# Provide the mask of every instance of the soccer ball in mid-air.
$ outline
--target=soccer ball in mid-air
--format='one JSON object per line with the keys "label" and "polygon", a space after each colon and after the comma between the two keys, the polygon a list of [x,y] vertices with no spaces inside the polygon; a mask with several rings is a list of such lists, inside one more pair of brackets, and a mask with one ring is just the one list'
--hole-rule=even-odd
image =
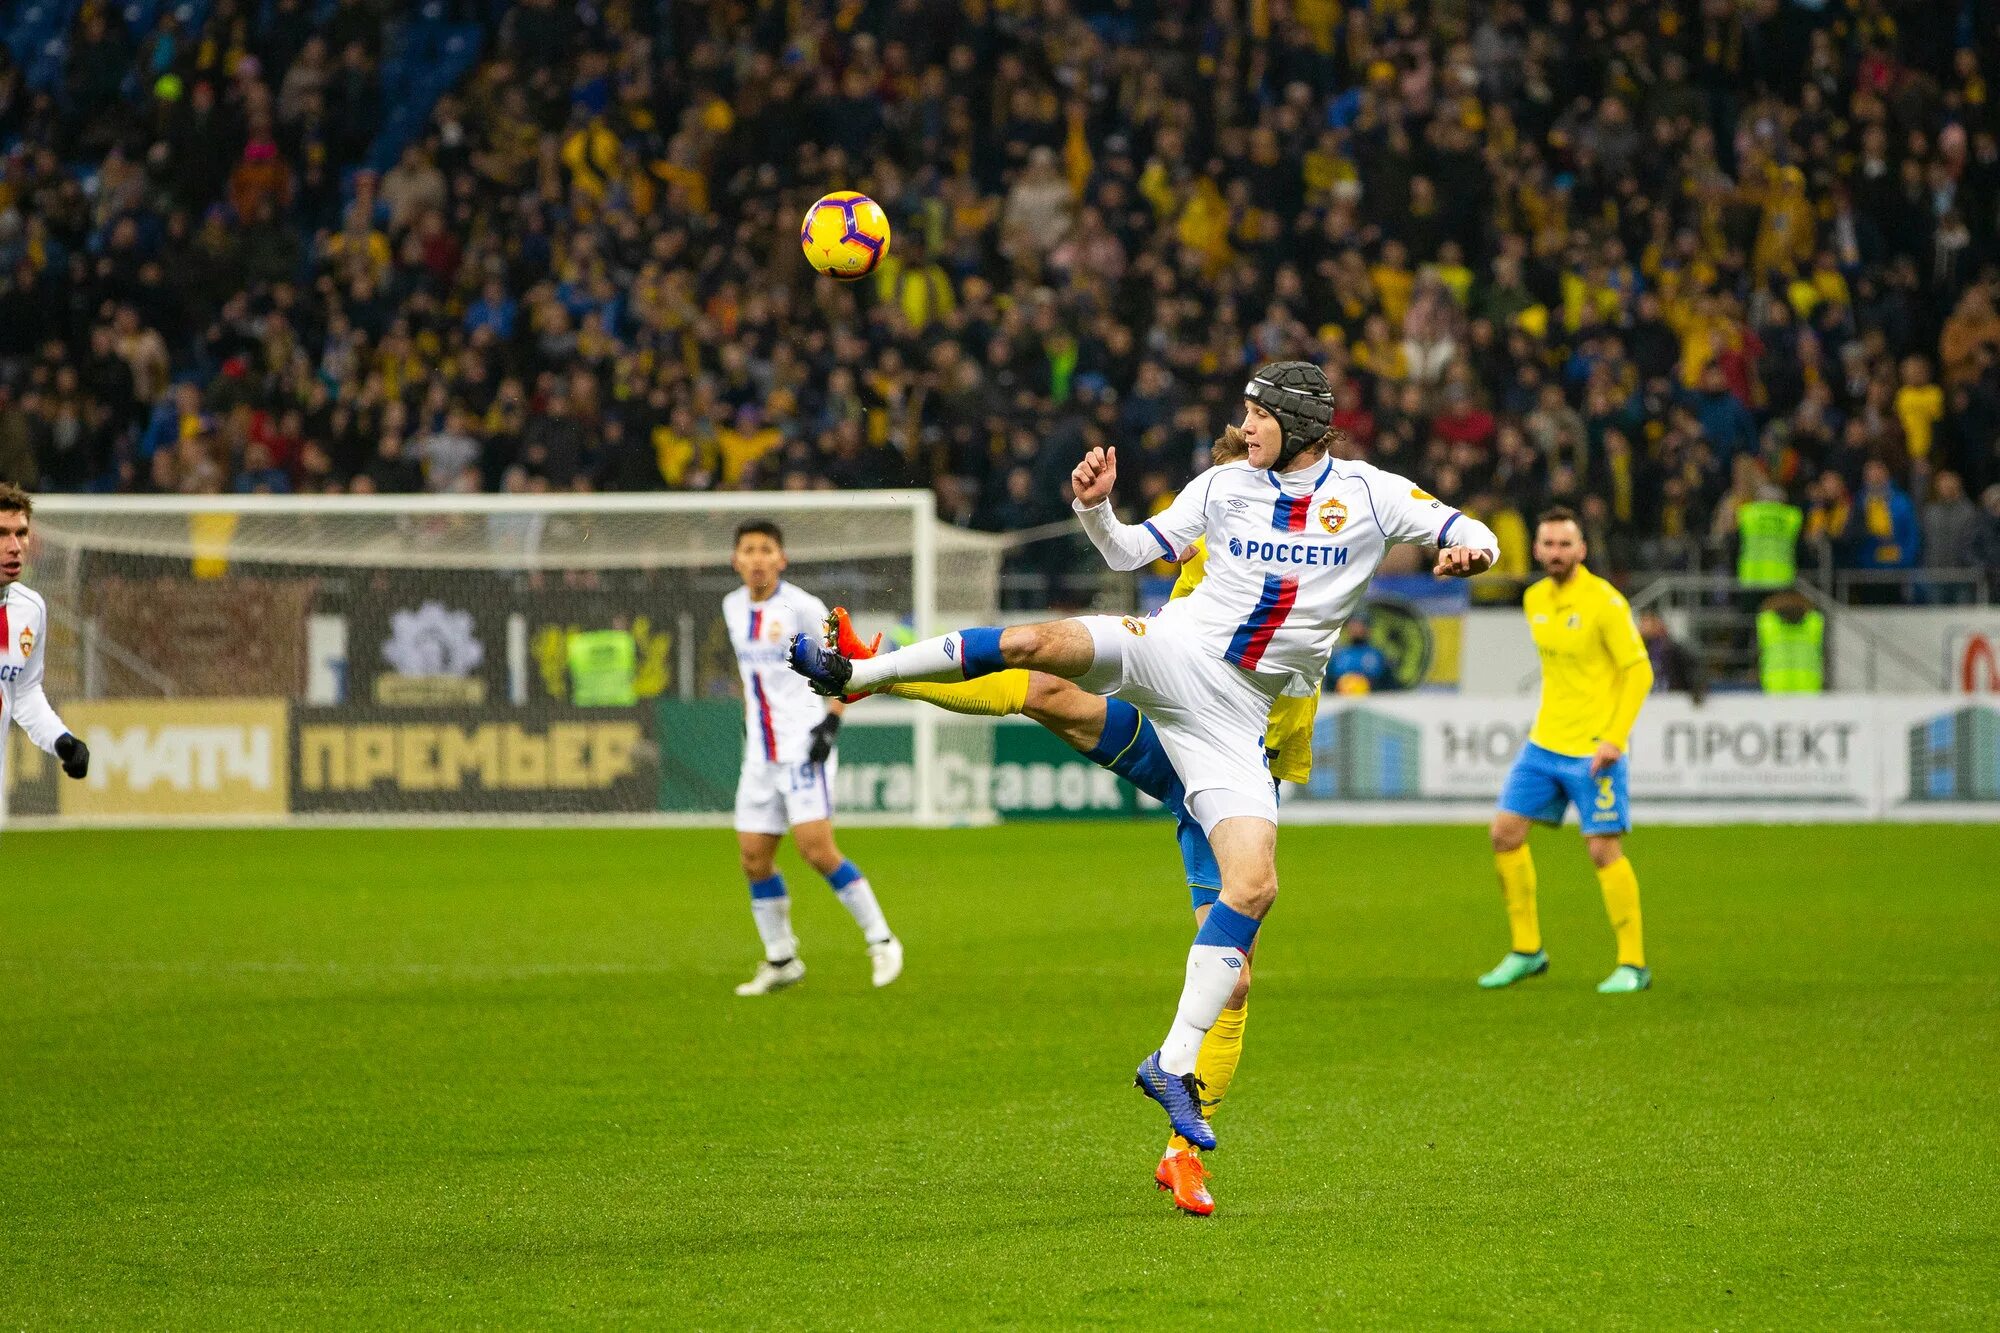
{"label": "soccer ball in mid-air", "polygon": [[808,260],[817,271],[843,281],[854,281],[874,271],[888,252],[891,234],[888,219],[879,205],[867,196],[854,191],[836,191],[821,198],[808,210],[801,229],[801,245]]}

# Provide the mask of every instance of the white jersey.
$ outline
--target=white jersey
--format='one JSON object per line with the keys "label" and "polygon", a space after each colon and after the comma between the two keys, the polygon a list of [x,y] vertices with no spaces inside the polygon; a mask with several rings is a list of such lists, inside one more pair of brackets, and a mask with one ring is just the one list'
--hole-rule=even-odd
{"label": "white jersey", "polygon": [[1361,601],[1390,544],[1401,543],[1470,547],[1498,552],[1498,541],[1485,525],[1442,503],[1404,478],[1361,462],[1329,460],[1284,475],[1239,462],[1211,468],[1188,485],[1163,512],[1135,527],[1118,523],[1107,503],[1078,511],[1090,536],[1113,568],[1136,569],[1161,556],[1179,562],[1197,538],[1207,537],[1206,574],[1190,596],[1170,602],[1157,615],[1192,628],[1194,640],[1233,666],[1260,673],[1290,674],[1315,684],[1322,678],[1341,627]]}
{"label": "white jersey", "polygon": [[0,771],[4,771],[4,732],[9,720],[18,723],[36,747],[53,754],[55,744],[69,729],[47,700],[43,688],[47,627],[47,608],[41,596],[16,581],[0,595]]}
{"label": "white jersey", "polygon": [[737,658],[746,708],[745,761],[797,763],[806,759],[812,729],[827,715],[826,700],[812,691],[804,679],[786,666],[786,648],[795,633],[821,634],[828,610],[823,601],[782,580],[769,598],[753,603],[747,588],[739,588],[723,599],[723,610],[730,641]]}

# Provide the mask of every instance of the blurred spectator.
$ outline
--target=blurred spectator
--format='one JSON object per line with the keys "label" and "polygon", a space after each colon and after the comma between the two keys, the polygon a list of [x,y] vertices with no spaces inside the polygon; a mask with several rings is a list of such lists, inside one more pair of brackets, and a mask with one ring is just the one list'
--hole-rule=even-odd
{"label": "blurred spectator", "polygon": [[452,408],[438,429],[419,437],[412,446],[412,451],[423,472],[425,490],[437,493],[446,493],[459,489],[459,481],[468,470],[476,471],[481,451],[479,441],[472,435],[470,414],[462,408]]}
{"label": "blurred spectator", "polygon": [[1351,694],[1379,691],[1391,685],[1391,667],[1386,654],[1371,641],[1372,627],[1370,618],[1365,611],[1358,611],[1346,622],[1341,639],[1329,662],[1327,677],[1338,693]]}
{"label": "blurred spectator", "polygon": [[[1808,546],[1845,568],[1912,569],[1920,547],[1906,492],[1949,470],[1969,493],[2000,482],[2000,126],[1986,88],[2000,62],[2000,28],[1988,6],[1845,3],[1315,5],[1279,11],[1107,5],[797,4],[722,23],[701,6],[577,6],[540,0],[420,9],[362,0],[79,7],[0,119],[0,468],[54,488],[295,489],[741,487],[926,484],[952,520],[1012,526],[1024,484],[1044,512],[1078,449],[1103,441],[1129,454],[1119,501],[1135,511],[1186,481],[1258,360],[1310,357],[1334,379],[1344,454],[1410,474],[1451,503],[1518,513],[1567,502],[1587,517],[1603,569],[1727,567],[1742,505],[1772,486],[1805,511]],[[845,186],[871,192],[892,216],[896,242],[870,282],[817,279],[792,243],[807,203]]]}
{"label": "blurred spectator", "polygon": [[1985,488],[1981,496],[1980,507],[1984,522],[1980,536],[1980,562],[1986,572],[1989,596],[2000,596],[2000,482]]}
{"label": "blurred spectator", "polygon": [[[1870,459],[1865,466],[1863,488],[1854,500],[1852,523],[1856,530],[1858,568],[1874,571],[1899,571],[1916,567],[1920,548],[1920,535],[1915,510],[1908,494],[1893,482],[1888,467],[1878,459]],[[1884,582],[1869,585],[1871,600],[1893,600],[1896,585]]]}
{"label": "blurred spectator", "polygon": [[1638,616],[1638,628],[1652,664],[1655,692],[1686,693],[1699,705],[1705,700],[1707,689],[1706,673],[1698,657],[1671,634],[1664,617],[1658,611],[1646,610]]}
{"label": "blurred spectator", "polygon": [[[1981,568],[1984,516],[1966,493],[1959,475],[1947,470],[1934,475],[1931,498],[1921,513],[1922,562],[1926,569],[1961,574]],[[1936,588],[1937,600],[1949,602],[1969,600],[1976,589],[1954,585]]]}

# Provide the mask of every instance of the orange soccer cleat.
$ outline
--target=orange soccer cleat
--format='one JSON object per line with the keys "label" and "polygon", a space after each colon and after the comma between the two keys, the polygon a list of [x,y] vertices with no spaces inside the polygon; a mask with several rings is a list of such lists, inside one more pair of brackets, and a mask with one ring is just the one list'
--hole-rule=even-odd
{"label": "orange soccer cleat", "polygon": [[[883,637],[879,632],[872,641],[864,643],[852,626],[848,613],[844,607],[836,607],[828,614],[824,627],[825,644],[841,656],[851,661],[865,660],[877,655]],[[845,695],[842,701],[852,704],[868,696],[864,694]]]}
{"label": "orange soccer cleat", "polygon": [[1188,1150],[1169,1150],[1161,1158],[1156,1171],[1156,1181],[1159,1189],[1171,1191],[1175,1207],[1193,1215],[1208,1216],[1214,1212],[1214,1201],[1205,1184],[1208,1172],[1197,1152]]}

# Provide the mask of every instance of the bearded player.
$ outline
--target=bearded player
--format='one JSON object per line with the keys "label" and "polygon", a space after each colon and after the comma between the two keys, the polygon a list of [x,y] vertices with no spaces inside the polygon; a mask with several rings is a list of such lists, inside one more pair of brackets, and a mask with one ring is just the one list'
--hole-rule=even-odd
{"label": "bearded player", "polygon": [[[1043,673],[1014,669],[955,684],[896,683],[882,693],[922,701],[955,713],[979,716],[1021,715],[1043,726],[1076,750],[1167,807],[1177,818],[1176,834],[1197,928],[1220,894],[1220,875],[1206,838],[1186,810],[1183,782],[1170,763],[1153,727],[1131,704],[1086,692],[1069,680]],[[1248,959],[1233,991],[1200,1045],[1194,1073],[1201,1088],[1203,1113],[1212,1120],[1233,1081],[1241,1056],[1252,970]],[[1313,730],[1319,693],[1317,686],[1304,696],[1284,696],[1272,707],[1266,737],[1266,751],[1273,780],[1304,784],[1310,776]],[[1156,1181],[1182,1210],[1205,1217],[1215,1210],[1199,1148],[1173,1133],[1154,1170]],[[881,636],[870,643],[858,638],[844,608],[836,608],[827,625],[827,642],[853,661],[875,656]],[[1181,567],[1171,598],[1190,595],[1206,571],[1205,545],[1199,540]],[[1231,425],[1212,448],[1212,463],[1217,466],[1243,458],[1247,450],[1241,430]]]}
{"label": "bearded player", "polygon": [[1522,606],[1541,660],[1543,683],[1533,728],[1505,783],[1489,832],[1511,934],[1511,951],[1478,981],[1483,988],[1498,989],[1547,972],[1536,903],[1536,870],[1526,841],[1530,822],[1559,823],[1573,803],[1616,938],[1618,964],[1597,988],[1606,995],[1649,990],[1637,877],[1622,847],[1622,835],[1630,829],[1627,746],[1632,728],[1654,681],[1649,656],[1624,596],[1583,564],[1588,551],[1574,512],[1559,506],[1540,515],[1533,554],[1549,576],[1526,589]]}
{"label": "bearded player", "polygon": [[[86,743],[72,734],[46,698],[43,687],[48,619],[45,600],[19,581],[23,571],[33,507],[31,498],[16,485],[0,483],[0,739],[9,718],[20,726],[35,746],[57,757],[66,776],[82,780],[88,773],[90,755]],[[5,792],[5,745],[0,743],[0,794]]]}
{"label": "bearded player", "polygon": [[1272,705],[1322,679],[1339,627],[1360,601],[1389,544],[1439,545],[1435,574],[1461,578],[1484,571],[1497,555],[1497,541],[1484,525],[1447,507],[1406,480],[1364,464],[1330,461],[1332,390],[1322,371],[1307,362],[1280,362],[1259,368],[1244,389],[1246,460],[1203,472],[1159,516],[1134,526],[1118,521],[1108,501],[1116,480],[1115,450],[1092,450],[1072,473],[1073,508],[1110,567],[1130,572],[1162,557],[1183,562],[1199,539],[1207,540],[1208,573],[1197,588],[1148,619],[1097,615],[1027,626],[967,629],[857,663],[803,634],[791,642],[790,665],[823,693],[867,692],[900,682],[952,683],[1022,667],[1075,681],[1088,692],[1114,696],[1143,710],[1186,789],[1185,804],[1215,853],[1223,886],[1190,947],[1178,1010],[1160,1047],[1140,1064],[1135,1081],[1165,1110],[1173,1131],[1204,1151],[1215,1146],[1194,1069],[1202,1042],[1234,991],[1275,894],[1276,801],[1264,745]]}

